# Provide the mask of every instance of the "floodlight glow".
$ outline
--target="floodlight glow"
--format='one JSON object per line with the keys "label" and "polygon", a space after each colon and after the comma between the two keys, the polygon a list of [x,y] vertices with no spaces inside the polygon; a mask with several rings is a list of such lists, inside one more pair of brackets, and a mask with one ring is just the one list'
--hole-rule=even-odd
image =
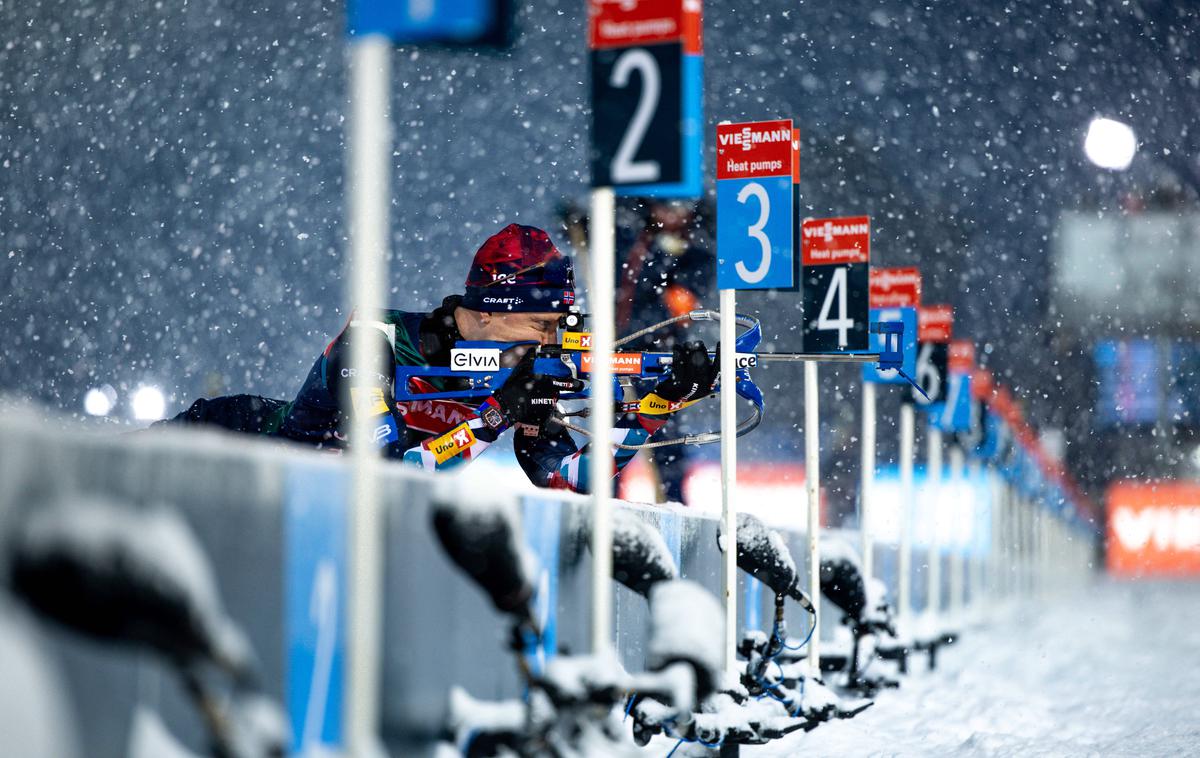
{"label": "floodlight glow", "polygon": [[1126,170],[1131,163],[1137,148],[1136,136],[1132,128],[1126,124],[1107,118],[1096,118],[1090,123],[1084,145],[1086,156],[1095,164],[1103,168],[1115,170]]}
{"label": "floodlight glow", "polygon": [[107,386],[100,388],[91,388],[86,394],[84,400],[84,408],[86,413],[93,416],[107,416],[112,410],[116,400],[115,392],[111,387]]}
{"label": "floodlight glow", "polygon": [[142,386],[137,389],[132,397],[132,406],[134,417],[138,420],[152,421],[163,418],[165,411],[165,400],[161,391],[157,388],[149,386]]}

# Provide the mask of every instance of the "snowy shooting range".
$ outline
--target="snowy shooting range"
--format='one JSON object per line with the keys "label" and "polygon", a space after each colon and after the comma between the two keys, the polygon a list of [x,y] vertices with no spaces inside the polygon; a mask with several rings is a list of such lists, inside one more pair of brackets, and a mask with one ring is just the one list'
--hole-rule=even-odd
{"label": "snowy shooting range", "polygon": [[695,0],[440,0],[138,6],[34,0],[0,5],[0,319],[7,337],[0,375],[0,752],[26,756],[660,756],[1188,754],[1199,692],[1188,669],[1200,590],[1200,269],[1200,184],[1192,86],[1200,23],[1191,7],[1149,1],[1101,8],[968,0],[950,12],[896,2],[703,4]]}

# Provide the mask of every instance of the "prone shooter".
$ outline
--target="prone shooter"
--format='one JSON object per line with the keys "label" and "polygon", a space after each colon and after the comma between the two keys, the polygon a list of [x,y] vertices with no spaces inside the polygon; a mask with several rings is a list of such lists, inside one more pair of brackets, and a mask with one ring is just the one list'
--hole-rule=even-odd
{"label": "prone shooter", "polygon": [[[337,451],[344,449],[355,414],[367,415],[373,428],[372,440],[387,456],[430,470],[445,470],[475,459],[509,429],[516,426],[513,444],[516,458],[530,480],[538,486],[588,491],[588,444],[580,447],[568,432],[585,432],[567,419],[587,412],[563,413],[558,402],[586,397],[584,379],[590,367],[586,332],[575,304],[575,279],[571,260],[561,253],[543,230],[513,223],[488,239],[475,255],[462,295],[451,295],[429,314],[390,310],[356,314],[318,358],[292,402],[248,395],[201,399],[171,421],[175,423],[200,423],[287,439]],[[671,353],[617,353],[614,357],[616,415],[612,441],[616,475],[641,448],[716,442],[721,436],[713,431],[669,440],[654,439],[670,415],[718,391],[718,359],[699,341],[676,344]],[[753,415],[738,425],[739,436],[755,428],[763,417],[763,396],[748,373],[758,360],[877,360],[881,368],[900,368],[900,324],[880,323],[875,328],[887,334],[887,349],[878,354],[836,357],[756,352],[762,331],[756,319],[740,316],[734,391],[753,405]],[[358,339],[377,340],[384,363],[360,377],[349,364],[350,343]],[[618,339],[616,347],[680,321],[718,321],[718,313],[697,309]]]}

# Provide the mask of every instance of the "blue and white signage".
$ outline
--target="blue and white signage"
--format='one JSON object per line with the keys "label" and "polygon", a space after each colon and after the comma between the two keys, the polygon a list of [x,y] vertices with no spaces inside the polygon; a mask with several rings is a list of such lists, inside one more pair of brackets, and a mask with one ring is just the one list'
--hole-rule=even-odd
{"label": "blue and white signage", "polygon": [[479,44],[499,44],[506,40],[510,12],[500,0],[348,0],[348,30],[353,37],[381,33],[397,43]]}
{"label": "blue and white signage", "polygon": [[344,470],[331,466],[296,465],[287,470],[285,510],[284,630],[286,649],[286,700],[289,718],[294,731],[293,754],[337,753],[343,745],[343,710],[347,568],[347,489],[350,484]]}
{"label": "blue and white signage", "polygon": [[790,119],[772,121],[717,125],[717,280],[719,289],[792,289],[796,284],[794,185],[798,179],[798,137]]}

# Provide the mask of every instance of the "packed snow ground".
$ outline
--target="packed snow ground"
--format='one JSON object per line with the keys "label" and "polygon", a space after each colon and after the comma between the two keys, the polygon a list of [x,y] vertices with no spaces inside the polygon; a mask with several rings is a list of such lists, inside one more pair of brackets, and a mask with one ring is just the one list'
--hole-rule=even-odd
{"label": "packed snow ground", "polygon": [[745,758],[777,758],[783,756],[1143,756],[1196,755],[1200,743],[1200,582],[1120,583],[1100,579],[1086,594],[1049,604],[1016,608],[985,628],[972,630],[939,657],[939,670],[929,673],[918,663],[899,689],[878,695],[875,707],[851,720],[822,725],[812,733],[793,735],[773,745],[741,749]]}

